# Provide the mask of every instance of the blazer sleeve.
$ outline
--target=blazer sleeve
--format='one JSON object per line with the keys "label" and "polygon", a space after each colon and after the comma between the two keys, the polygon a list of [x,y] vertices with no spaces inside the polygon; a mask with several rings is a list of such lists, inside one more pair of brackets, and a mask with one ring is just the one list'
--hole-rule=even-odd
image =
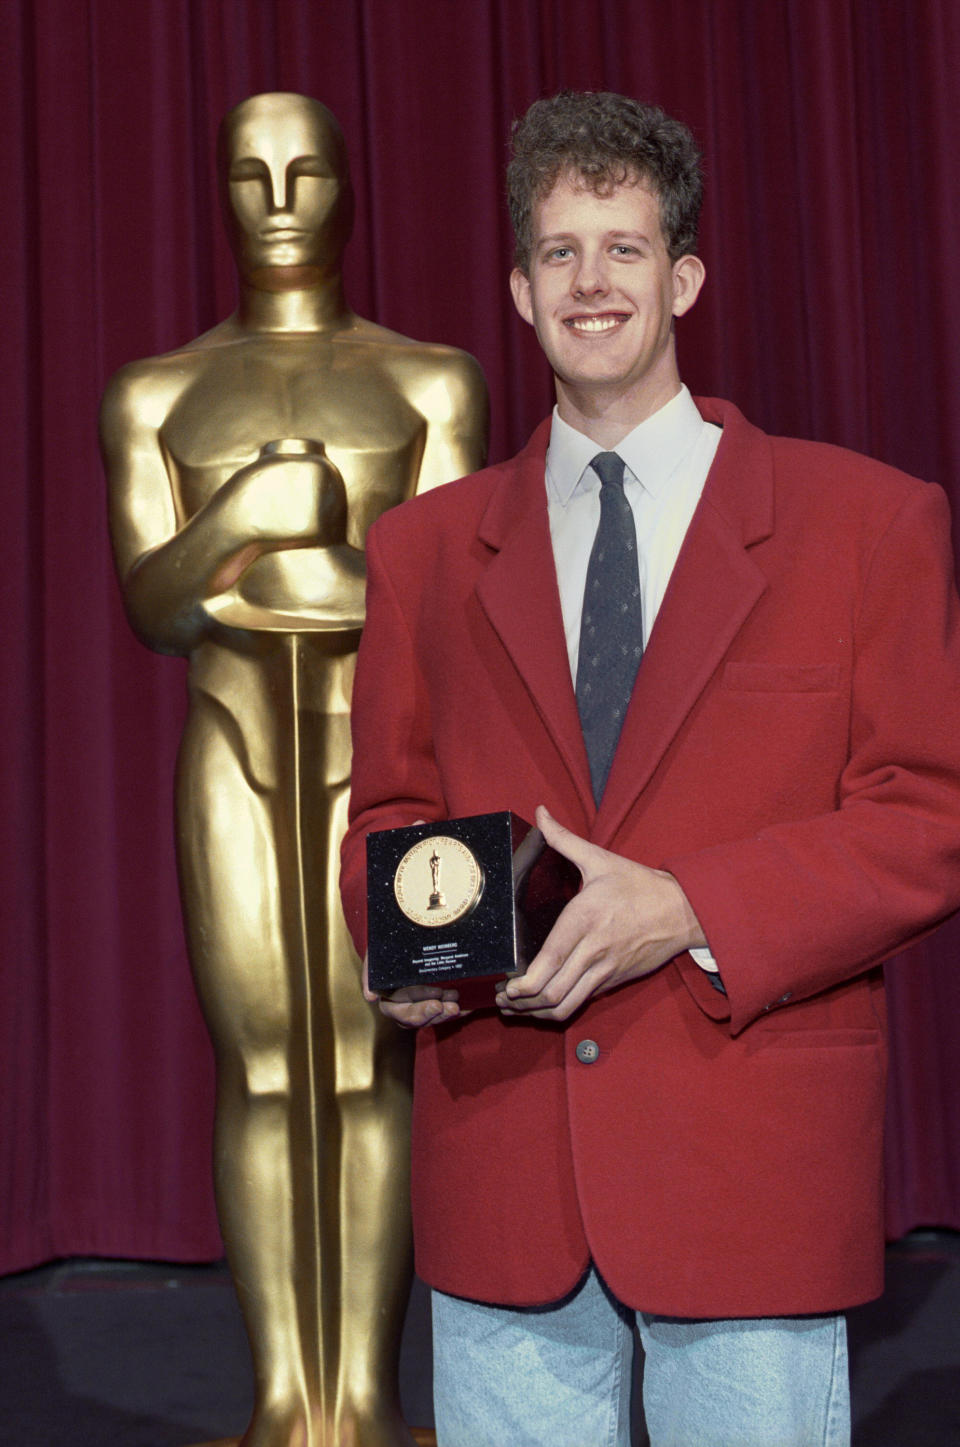
{"label": "blazer sleeve", "polygon": [[358,655],[351,712],[353,751],[348,829],[341,848],[341,893],[347,925],[361,958],[366,952],[366,834],[372,830],[406,826],[420,819],[428,821],[447,817],[432,745],[432,731],[427,689],[415,655],[410,622],[388,572],[380,542],[380,528],[376,523],[366,537],[367,583],[366,620]]}
{"label": "blazer sleeve", "polygon": [[879,539],[867,569],[855,627],[848,761],[838,782],[837,807],[830,813],[766,828],[749,837],[664,861],[690,899],[720,968],[728,1000],[712,989],[688,956],[681,959],[681,972],[700,1006],[715,1019],[727,1017],[735,1034],[763,1013],[823,991],[876,964],[938,924],[960,906],[960,610],[955,586],[947,501],[940,487],[927,485],[912,490]]}

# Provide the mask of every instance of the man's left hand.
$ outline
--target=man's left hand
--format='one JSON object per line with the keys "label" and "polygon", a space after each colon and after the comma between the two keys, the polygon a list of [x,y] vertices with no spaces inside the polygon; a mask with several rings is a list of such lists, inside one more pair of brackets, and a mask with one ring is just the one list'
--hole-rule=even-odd
{"label": "man's left hand", "polygon": [[547,844],[573,863],[581,873],[584,887],[563,909],[541,949],[522,976],[508,980],[499,990],[495,1001],[503,1013],[560,1021],[569,1018],[588,998],[650,973],[687,948],[707,945],[701,927],[677,880],[667,872],[652,869],[596,846],[562,826],[541,805],[536,817]]}

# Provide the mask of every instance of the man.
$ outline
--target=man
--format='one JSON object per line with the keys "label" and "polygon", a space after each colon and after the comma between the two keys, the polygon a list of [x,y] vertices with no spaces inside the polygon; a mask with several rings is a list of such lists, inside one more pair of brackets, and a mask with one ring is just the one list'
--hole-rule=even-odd
{"label": "man", "polygon": [[257,1392],[244,1447],[412,1447],[397,1401],[396,1358],[409,1281],[408,1170],[409,1071],[404,1040],[363,1001],[337,895],[336,870],[350,768],[349,699],[364,603],[366,529],[381,511],[483,462],[487,392],[476,362],[451,348],[414,342],[358,316],[347,305],[341,276],[354,205],[344,142],[335,117],[312,98],[281,92],[249,97],[223,119],[217,165],[227,228],[241,280],[237,314],[176,351],[123,367],[107,388],[101,418],[116,559],[131,623],[150,647],[190,656],[190,709],[177,766],[177,828],[181,884],[192,967],[217,1054],[216,1183],[219,1217],[251,1341]]}
{"label": "man", "polygon": [[367,619],[354,692],[355,773],[342,883],[350,926],[363,949],[363,837],[367,830],[505,808],[538,820],[549,844],[579,867],[584,881],[524,976],[500,986],[490,1008],[461,1014],[454,990],[416,988],[382,1001],[385,1014],[419,1030],[414,1102],[414,1214],[418,1269],[434,1289],[438,1440],[449,1447],[627,1444],[631,1315],[645,1347],[644,1403],[653,1447],[810,1447],[850,1440],[844,1308],[879,1293],[882,1281],[881,1146],[885,1064],[880,960],[960,904],[960,629],[943,493],[844,450],[764,436],[726,402],[692,400],[678,377],[673,325],[696,301],[705,273],[695,253],[700,163],[689,132],[661,112],[616,95],[567,93],[535,104],[516,128],[508,185],[518,250],[511,291],[555,372],[557,408],[518,457],[390,514],[371,531]]}

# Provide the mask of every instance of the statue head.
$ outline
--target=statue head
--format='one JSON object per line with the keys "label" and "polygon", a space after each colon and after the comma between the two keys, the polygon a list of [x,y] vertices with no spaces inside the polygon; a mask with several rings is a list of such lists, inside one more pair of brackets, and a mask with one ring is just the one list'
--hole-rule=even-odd
{"label": "statue head", "polygon": [[241,277],[255,288],[272,291],[315,286],[339,270],[353,222],[353,196],[344,139],[335,117],[321,102],[295,93],[275,92],[250,96],[227,113],[220,125],[217,150],[218,176],[227,233]]}

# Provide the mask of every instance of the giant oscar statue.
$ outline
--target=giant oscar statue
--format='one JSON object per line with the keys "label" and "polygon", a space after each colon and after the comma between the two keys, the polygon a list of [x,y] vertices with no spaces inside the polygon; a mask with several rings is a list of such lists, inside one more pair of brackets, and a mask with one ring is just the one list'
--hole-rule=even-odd
{"label": "giant oscar statue", "polygon": [[228,320],[174,352],[125,366],[109,383],[100,418],[116,560],[131,625],[152,649],[190,655],[190,707],[179,757],[176,796],[179,867],[190,955],[217,1062],[215,1177],[220,1221],[252,1346],[257,1398],[243,1447],[395,1447],[412,1442],[396,1403],[396,1354],[409,1277],[408,1164],[409,1040],[366,1003],[338,903],[337,877],[350,765],[348,712],[356,649],[364,615],[364,538],[369,525],[386,507],[483,464],[487,406],[483,377],[471,357],[449,348],[412,341],[354,315],[344,297],[340,268],[352,221],[352,196],[343,138],[334,117],[318,102],[293,93],[252,96],[225,116],[217,159],[226,221],[240,279],[240,309]]}

